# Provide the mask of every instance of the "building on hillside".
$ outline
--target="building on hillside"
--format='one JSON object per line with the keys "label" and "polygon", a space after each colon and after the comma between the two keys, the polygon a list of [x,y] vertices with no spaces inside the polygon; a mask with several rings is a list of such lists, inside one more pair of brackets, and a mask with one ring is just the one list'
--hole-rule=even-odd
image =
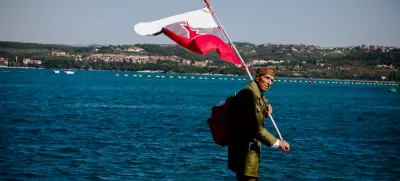
{"label": "building on hillside", "polygon": [[340,70],[349,71],[352,69],[348,67],[340,67]]}
{"label": "building on hillside", "polygon": [[8,65],[8,59],[6,58],[0,57],[0,65]]}
{"label": "building on hillside", "polygon": [[191,60],[182,60],[182,64],[185,65],[190,65],[191,64]]}
{"label": "building on hillside", "polygon": [[135,47],[131,47],[129,48],[124,50],[124,51],[135,52],[141,52],[145,50],[143,48]]}
{"label": "building on hillside", "polygon": [[206,67],[208,63],[207,61],[196,61],[198,62],[194,62],[192,65],[192,66],[201,67]]}
{"label": "building on hillside", "polygon": [[67,55],[66,52],[60,52],[53,50],[52,51],[52,55],[57,56],[66,56]]}
{"label": "building on hillside", "polygon": [[35,64],[40,65],[41,63],[41,61],[39,60],[33,60],[28,58],[24,58],[26,59],[23,59],[23,63],[24,65],[31,64]]}

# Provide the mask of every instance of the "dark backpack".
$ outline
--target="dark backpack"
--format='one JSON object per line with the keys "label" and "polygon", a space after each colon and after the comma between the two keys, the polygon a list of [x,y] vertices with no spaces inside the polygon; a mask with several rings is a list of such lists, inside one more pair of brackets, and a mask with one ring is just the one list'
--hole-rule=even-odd
{"label": "dark backpack", "polygon": [[212,108],[212,112],[211,117],[207,120],[214,142],[221,146],[226,146],[229,144],[231,137],[233,133],[233,127],[232,123],[229,118],[229,110],[228,108],[232,103],[234,99],[234,96],[232,96],[227,98],[225,102],[221,105],[213,106]]}

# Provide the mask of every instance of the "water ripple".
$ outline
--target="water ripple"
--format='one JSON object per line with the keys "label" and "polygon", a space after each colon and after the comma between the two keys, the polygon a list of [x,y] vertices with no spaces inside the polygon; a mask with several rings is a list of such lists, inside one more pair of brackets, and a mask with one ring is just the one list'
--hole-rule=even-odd
{"label": "water ripple", "polygon": [[[11,71],[2,74],[1,94],[0,101],[1,110],[0,143],[0,180],[235,180],[235,175],[227,167],[227,148],[214,144],[206,121],[211,112],[211,107],[240,89],[246,82],[226,81],[162,79],[116,78],[113,72],[96,72],[91,76],[78,75],[72,76],[48,74],[44,75],[31,74]],[[319,85],[276,83],[267,95],[274,110],[274,117],[284,137],[291,144],[292,152],[287,153],[264,146],[261,154],[260,171],[261,180],[394,180],[400,177],[399,138],[400,123],[398,118],[400,110],[399,94],[388,94],[384,87],[357,85]],[[275,135],[274,127],[268,122],[265,127]]]}

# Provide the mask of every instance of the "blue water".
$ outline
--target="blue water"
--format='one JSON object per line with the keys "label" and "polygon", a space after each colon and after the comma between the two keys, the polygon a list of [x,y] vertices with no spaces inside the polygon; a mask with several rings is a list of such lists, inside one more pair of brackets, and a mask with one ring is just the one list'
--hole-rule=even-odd
{"label": "blue water", "polygon": [[[235,80],[199,79],[199,75],[183,75],[189,77],[179,79],[174,74],[150,74],[151,78],[145,74],[141,77],[134,77],[132,72],[119,72],[121,76],[115,77],[116,72],[86,71],[77,71],[75,75],[53,74],[51,70],[7,69],[0,69],[0,179],[25,180],[235,180],[235,174],[227,169],[227,148],[214,144],[206,123],[211,107],[240,89],[249,81]],[[396,180],[400,178],[400,93],[387,93],[388,86],[368,85],[286,83],[275,83],[266,95],[273,108],[273,116],[285,140],[290,143],[292,151],[285,154],[281,150],[264,147],[261,154],[260,171],[260,180]],[[269,121],[265,128],[277,135]],[[128,73],[129,78],[121,75]],[[156,75],[165,76],[157,79]]]}

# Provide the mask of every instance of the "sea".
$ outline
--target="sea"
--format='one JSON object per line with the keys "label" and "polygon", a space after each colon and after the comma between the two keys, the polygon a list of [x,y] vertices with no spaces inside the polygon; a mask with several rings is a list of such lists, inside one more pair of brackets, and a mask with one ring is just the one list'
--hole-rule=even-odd
{"label": "sea", "polygon": [[[53,180],[57,181],[72,180],[148,180],[232,181],[236,179],[235,174],[227,168],[227,147],[222,147],[214,143],[206,120],[211,116],[211,107],[233,95],[249,82],[248,77],[206,75],[77,70],[74,75],[55,74],[49,69],[34,69],[0,68],[0,180]],[[285,153],[279,149],[270,148],[264,145],[260,157],[259,180],[400,180],[400,92],[387,92],[391,85],[371,84],[321,83],[308,84],[304,79],[278,78],[266,95],[273,109],[273,118],[283,137],[291,146],[291,152]],[[277,137],[279,136],[268,118],[265,128]]]}

